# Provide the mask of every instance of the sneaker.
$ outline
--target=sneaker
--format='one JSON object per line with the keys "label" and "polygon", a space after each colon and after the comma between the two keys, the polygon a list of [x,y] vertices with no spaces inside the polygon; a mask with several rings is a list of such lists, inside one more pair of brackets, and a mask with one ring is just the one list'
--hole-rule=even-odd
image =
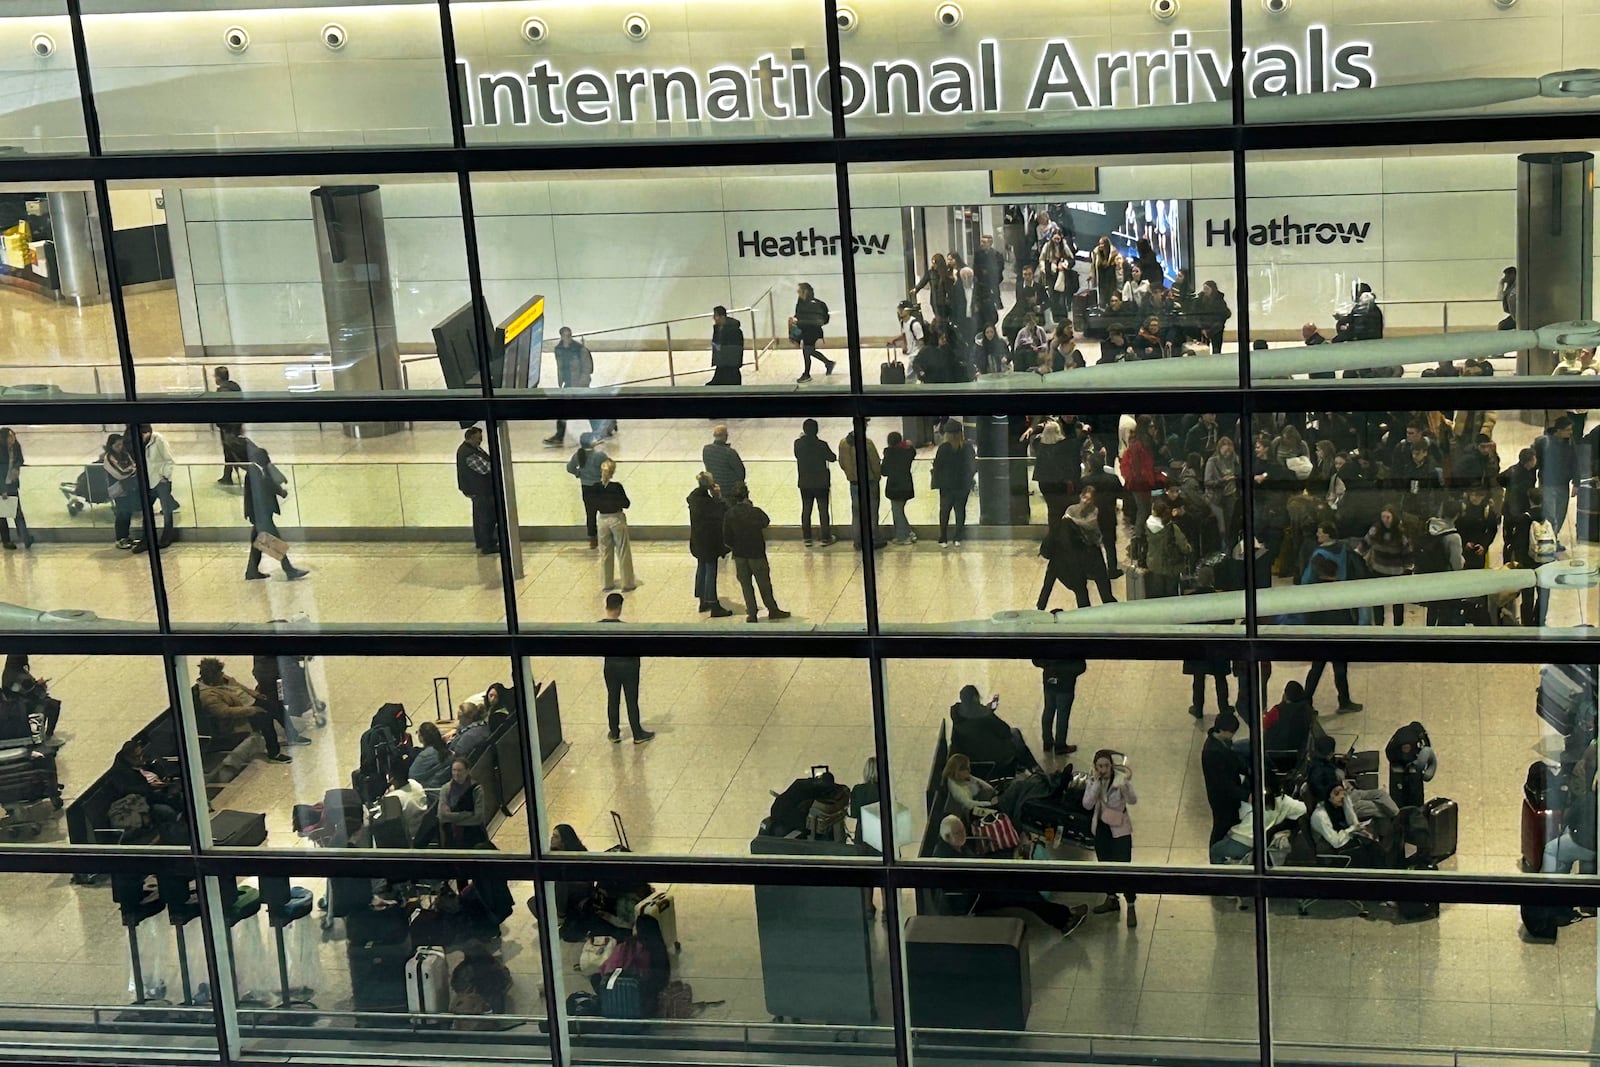
{"label": "sneaker", "polygon": [[787,619],[791,617],[791,613],[783,610],[768,610],[768,621],[777,621]]}
{"label": "sneaker", "polygon": [[1104,914],[1116,912],[1120,910],[1120,900],[1115,896],[1108,895],[1101,903],[1092,908],[1093,914]]}
{"label": "sneaker", "polygon": [[311,740],[305,736],[297,736],[286,739],[284,744],[290,746],[303,746],[311,744]]}
{"label": "sneaker", "polygon": [[836,365],[836,363],[832,361],[825,361],[826,370],[824,374],[831,376],[834,372]]}
{"label": "sneaker", "polygon": [[919,535],[913,530],[910,534],[910,539],[912,542],[916,542],[920,540]]}
{"label": "sneaker", "polygon": [[804,374],[796,379],[796,384],[810,382],[812,379],[809,374]]}
{"label": "sneaker", "polygon": [[942,539],[938,543],[941,548],[949,548],[951,543],[946,540]]}
{"label": "sneaker", "polygon": [[309,570],[297,568],[284,567],[283,572],[287,579],[291,581],[299,580],[305,577],[309,574]]}
{"label": "sneaker", "polygon": [[813,538],[804,538],[804,545],[807,547],[813,547],[814,543]]}
{"label": "sneaker", "polygon": [[552,435],[542,439],[542,444],[547,447],[560,447],[564,445],[564,437]]}
{"label": "sneaker", "polygon": [[1063,938],[1068,937],[1080,927],[1086,919],[1087,915],[1087,910],[1080,907],[1074,910],[1066,925],[1061,928],[1061,935]]}
{"label": "sneaker", "polygon": [[133,545],[133,541],[128,538],[123,538],[115,541],[115,547],[120,550],[127,550],[131,549]]}
{"label": "sneaker", "polygon": [[608,732],[607,737],[610,742],[614,744],[620,743],[621,737],[619,732]]}
{"label": "sneaker", "polygon": [[714,606],[710,610],[710,618],[720,618],[731,617],[735,612],[719,604]]}
{"label": "sneaker", "polygon": [[1137,927],[1137,916],[1135,904],[1130,902],[1128,906],[1126,924],[1129,929]]}
{"label": "sneaker", "polygon": [[654,739],[656,735],[653,731],[644,731],[633,736],[633,744],[638,745],[644,744]]}
{"label": "sneaker", "polygon": [[895,538],[892,543],[897,546],[910,546],[914,541],[910,538]]}
{"label": "sneaker", "polygon": [[1344,701],[1339,704],[1336,710],[1336,714],[1345,714],[1356,713],[1364,710],[1364,704],[1357,703],[1349,701]]}
{"label": "sneaker", "polygon": [[954,541],[953,540],[952,544],[957,547],[961,546],[962,541],[958,539]]}
{"label": "sneaker", "polygon": [[268,762],[279,764],[287,764],[292,762],[291,757],[281,753],[268,757]]}
{"label": "sneaker", "polygon": [[819,541],[818,543],[820,547],[827,547],[836,543],[838,539],[832,536],[828,536]]}

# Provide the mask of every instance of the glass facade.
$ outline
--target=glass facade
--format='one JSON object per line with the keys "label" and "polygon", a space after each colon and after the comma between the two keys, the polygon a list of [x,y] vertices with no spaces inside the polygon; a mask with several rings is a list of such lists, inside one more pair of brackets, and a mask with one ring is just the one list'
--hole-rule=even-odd
{"label": "glass facade", "polygon": [[1592,1063],[1596,1048],[1596,851],[1600,501],[1593,155],[1600,7],[1592,0],[1393,5],[1272,0],[1095,0],[1064,13],[976,0],[270,2],[12,0],[0,18],[0,920],[15,989],[0,1005],[0,1062],[723,1063]]}

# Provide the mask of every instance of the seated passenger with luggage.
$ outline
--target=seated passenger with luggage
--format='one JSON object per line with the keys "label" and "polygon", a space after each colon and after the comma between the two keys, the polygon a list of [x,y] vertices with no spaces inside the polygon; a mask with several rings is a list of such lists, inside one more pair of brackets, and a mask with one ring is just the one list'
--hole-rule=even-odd
{"label": "seated passenger with luggage", "polygon": [[1348,775],[1340,757],[1335,754],[1336,742],[1331,736],[1320,734],[1313,739],[1311,759],[1307,771],[1307,784],[1313,795],[1319,797],[1328,796],[1336,785],[1342,785],[1354,808],[1357,817],[1362,820],[1393,820],[1399,813],[1399,808],[1387,791],[1381,788],[1361,789]]}
{"label": "seated passenger with luggage", "polygon": [[438,790],[449,782],[452,754],[437,726],[431,722],[423,722],[418,726],[417,733],[420,746],[408,769],[408,775],[414,781],[419,783],[427,790]]}
{"label": "seated passenger with luggage", "polygon": [[1564,826],[1563,833],[1548,840],[1544,850],[1540,873],[1569,873],[1574,862],[1578,862],[1580,874],[1595,875],[1597,864],[1596,745],[1592,743],[1573,767],[1568,779],[1568,795],[1562,818]]}
{"label": "seated passenger with luggage", "polygon": [[973,775],[971,760],[965,754],[953,753],[947,761],[943,773],[943,777],[953,809],[965,818],[974,813],[995,811],[998,792],[991,784]]}
{"label": "seated passenger with luggage", "polygon": [[28,656],[24,654],[12,654],[5,657],[3,670],[0,674],[0,699],[16,700],[26,714],[39,713],[44,721],[44,738],[49,739],[55,732],[61,712],[61,702],[48,694],[48,679],[38,678],[32,675]]}
{"label": "seated passenger with luggage", "polygon": [[[1007,910],[1023,910],[1031,912],[1059,931],[1062,937],[1069,936],[1085,920],[1088,910],[1086,905],[1067,906],[1046,899],[1036,892],[1022,891],[1012,892],[984,891],[976,894],[947,893],[945,897],[953,913],[978,915]],[[932,854],[935,859],[977,858],[978,853],[969,847],[969,840],[963,820],[957,815],[948,815],[940,822],[940,839]]]}
{"label": "seated passenger with luggage", "polygon": [[[1243,861],[1250,857],[1255,845],[1252,803],[1244,800],[1239,807],[1239,820],[1233,828],[1210,847],[1210,863],[1215,864]],[[1264,788],[1263,832],[1269,841],[1275,829],[1286,822],[1304,817],[1307,813],[1306,804],[1282,793],[1280,782],[1270,774]]]}
{"label": "seated passenger with luggage", "polygon": [[[289,763],[291,758],[281,752],[275,725],[276,716],[261,706],[259,693],[245,687],[226,673],[224,665],[220,660],[207,657],[198,664],[199,682],[196,690],[202,708],[213,720],[236,729],[248,725],[262,735],[269,761],[277,763]],[[309,745],[309,740],[299,735],[286,715],[282,719],[286,732],[285,745]]]}
{"label": "seated passenger with luggage", "polygon": [[459,726],[449,741],[449,748],[453,756],[466,759],[470,765],[489,742],[491,732],[487,719],[488,712],[485,706],[464,703],[459,710]]}
{"label": "seated passenger with luggage", "polygon": [[404,767],[397,764],[390,768],[388,779],[389,784],[384,796],[396,798],[400,805],[401,818],[407,842],[415,842],[431,802],[422,783],[412,780]]}
{"label": "seated passenger with luggage", "polygon": [[1341,782],[1335,785],[1328,794],[1313,794],[1317,802],[1308,819],[1318,853],[1331,852],[1350,857],[1350,866],[1381,869],[1395,867],[1392,844],[1383,838],[1375,822],[1359,820],[1354,805],[1344,786]]}
{"label": "seated passenger with luggage", "polygon": [[[602,965],[599,973],[591,977],[593,988],[601,997],[602,1011],[609,1016],[623,1018],[648,1018],[657,1016],[660,996],[670,979],[671,960],[658,919],[649,915],[640,915],[631,935],[620,941]],[[629,980],[637,985],[638,1001],[636,1006],[626,1003],[630,999],[625,985]],[[609,999],[606,992],[608,985],[613,993]]]}
{"label": "seated passenger with luggage", "polygon": [[466,759],[458,755],[452,760],[450,782],[441,790],[438,800],[438,819],[441,825],[443,845],[447,848],[473,848],[489,842],[485,828],[488,815],[483,788],[472,779]]}
{"label": "seated passenger with luggage", "polygon": [[149,805],[149,822],[165,837],[174,836],[166,831],[180,826],[184,819],[184,807],[181,782],[177,776],[164,776],[146,756],[147,735],[141,733],[124,743],[115,757],[107,775],[107,783],[112,796],[119,799],[130,796],[141,798]]}
{"label": "seated passenger with luggage", "polygon": [[996,714],[999,698],[994,696],[988,703],[982,702],[976,686],[968,685],[961,688],[959,701],[951,707],[952,727],[949,746],[951,753],[963,753],[975,764],[983,764],[993,769],[988,772],[997,780],[1008,779],[1022,773],[1038,771],[1039,764],[1024,740],[1020,731],[1008,724]]}

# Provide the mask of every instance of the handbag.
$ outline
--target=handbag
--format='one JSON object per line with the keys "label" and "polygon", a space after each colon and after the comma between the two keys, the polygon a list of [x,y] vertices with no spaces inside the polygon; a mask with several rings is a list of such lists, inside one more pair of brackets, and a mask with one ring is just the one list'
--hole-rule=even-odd
{"label": "handbag", "polygon": [[259,532],[253,542],[253,546],[265,556],[281,562],[287,556],[288,544],[280,538],[265,532]]}
{"label": "handbag", "polygon": [[1059,293],[1063,293],[1067,292],[1067,286],[1066,271],[1062,270],[1058,270],[1052,287],[1054,292]]}
{"label": "handbag", "polygon": [[107,489],[108,498],[113,500],[118,499],[124,496],[126,491],[125,486],[122,480],[112,479],[109,483]]}
{"label": "handbag", "polygon": [[0,496],[0,519],[16,519],[19,507],[19,500],[16,495]]}
{"label": "handbag", "polygon": [[1010,818],[1004,812],[992,811],[978,814],[974,818],[973,835],[989,843],[991,852],[1014,850],[1020,844],[1020,836]]}
{"label": "handbag", "polygon": [[617,943],[615,938],[603,936],[591,936],[581,949],[576,969],[584,976],[592,976],[600,974],[606,961],[616,949]]}

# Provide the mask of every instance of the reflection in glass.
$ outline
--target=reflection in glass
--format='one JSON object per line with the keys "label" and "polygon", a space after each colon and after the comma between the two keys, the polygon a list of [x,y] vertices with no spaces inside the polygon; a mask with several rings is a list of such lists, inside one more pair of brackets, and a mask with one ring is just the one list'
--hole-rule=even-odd
{"label": "reflection in glass", "polygon": [[50,155],[83,154],[87,149],[78,76],[72,45],[72,31],[65,0],[41,0],[27,4],[12,4],[0,18],[0,48],[8,58],[0,77],[0,90],[7,102],[0,125],[0,142],[17,152]]}

